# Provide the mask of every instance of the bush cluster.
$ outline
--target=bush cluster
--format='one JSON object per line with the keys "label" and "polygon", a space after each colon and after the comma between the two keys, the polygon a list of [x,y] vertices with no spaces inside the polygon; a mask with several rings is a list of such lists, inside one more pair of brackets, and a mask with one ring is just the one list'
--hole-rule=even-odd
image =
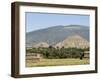
{"label": "bush cluster", "polygon": [[59,48],[54,48],[51,46],[47,48],[38,47],[40,48],[38,48],[26,49],[26,52],[29,53],[38,53],[42,54],[44,58],[51,59],[58,59],[61,58],[59,59],[64,58],[82,58],[83,53],[84,55],[84,50],[88,50],[88,49],[74,48],[63,48],[65,47]]}

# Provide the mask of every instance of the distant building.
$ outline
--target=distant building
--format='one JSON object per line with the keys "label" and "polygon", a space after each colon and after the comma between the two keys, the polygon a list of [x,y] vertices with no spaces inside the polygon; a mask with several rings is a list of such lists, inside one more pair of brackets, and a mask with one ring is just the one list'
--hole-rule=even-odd
{"label": "distant building", "polygon": [[89,58],[89,51],[84,51],[84,58]]}
{"label": "distant building", "polygon": [[39,53],[26,53],[26,60],[30,60],[34,62],[36,61],[40,61],[42,57],[43,56]]}
{"label": "distant building", "polygon": [[35,48],[44,47],[45,48],[49,47],[49,44],[45,42],[40,42],[32,46]]}

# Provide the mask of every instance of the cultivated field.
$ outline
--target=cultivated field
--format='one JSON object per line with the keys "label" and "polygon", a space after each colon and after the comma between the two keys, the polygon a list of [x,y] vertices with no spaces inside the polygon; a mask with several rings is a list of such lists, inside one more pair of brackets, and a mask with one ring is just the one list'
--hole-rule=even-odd
{"label": "cultivated field", "polygon": [[89,64],[89,59],[85,59],[79,60],[81,59],[76,59],[72,58],[74,59],[42,59],[39,61],[33,62],[35,61],[30,60],[26,60],[26,67],[35,67],[48,66],[54,66],[67,65],[76,65]]}

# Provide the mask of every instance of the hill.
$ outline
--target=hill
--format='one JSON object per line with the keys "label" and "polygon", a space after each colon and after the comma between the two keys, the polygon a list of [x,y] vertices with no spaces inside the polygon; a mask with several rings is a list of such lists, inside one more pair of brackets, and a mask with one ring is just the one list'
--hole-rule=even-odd
{"label": "hill", "polygon": [[30,32],[27,32],[26,35],[26,47],[32,47],[32,46],[37,44],[41,42],[44,42],[50,45],[55,45],[60,42],[61,42],[71,36],[77,35],[83,38],[89,42],[89,27],[88,26],[78,25],[69,25],[65,26],[61,25],[56,25],[58,26],[52,26],[48,28],[38,30]]}

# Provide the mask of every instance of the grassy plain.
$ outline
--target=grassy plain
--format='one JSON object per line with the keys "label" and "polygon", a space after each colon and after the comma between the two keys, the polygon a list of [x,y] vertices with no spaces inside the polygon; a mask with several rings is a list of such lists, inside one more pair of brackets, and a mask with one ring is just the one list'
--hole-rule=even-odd
{"label": "grassy plain", "polygon": [[70,59],[66,58],[68,59],[42,59],[39,61],[33,62],[35,61],[30,60],[26,60],[26,67],[36,67],[49,66],[57,66],[70,65],[80,65],[89,64],[89,59],[85,59],[79,60],[81,59],[77,59],[71,58],[73,59],[69,58]]}

